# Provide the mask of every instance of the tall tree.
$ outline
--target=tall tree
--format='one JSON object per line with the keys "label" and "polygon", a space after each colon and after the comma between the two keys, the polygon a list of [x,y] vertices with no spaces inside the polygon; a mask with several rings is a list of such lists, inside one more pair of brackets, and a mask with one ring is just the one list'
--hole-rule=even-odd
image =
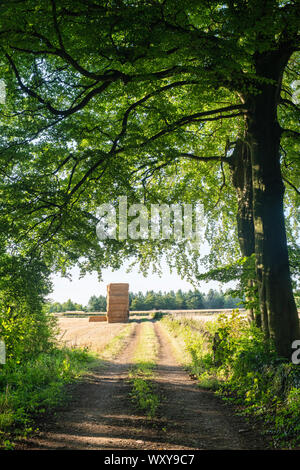
{"label": "tall tree", "polygon": [[[175,265],[185,275],[185,267],[181,265],[182,247],[168,242],[147,244],[110,241],[99,247],[93,235],[96,209],[101,202],[116,201],[117,195],[126,193],[133,201],[142,196],[146,202],[202,201],[208,216],[212,215],[217,205],[226,200],[225,219],[232,220],[233,208],[238,215],[238,233],[242,254],[254,251],[256,259],[256,281],[259,289],[261,316],[265,333],[274,340],[279,355],[290,357],[292,340],[299,337],[299,322],[291,285],[283,205],[284,189],[281,164],[282,154],[286,152],[290,161],[299,135],[296,125],[300,107],[289,97],[294,92],[290,83],[283,86],[284,73],[298,74],[296,59],[299,49],[299,4],[294,1],[260,0],[218,2],[205,0],[149,0],[126,2],[119,0],[109,2],[81,0],[26,0],[2,5],[0,34],[2,57],[1,70],[8,86],[8,99],[2,127],[1,160],[9,236],[29,250],[42,250],[47,259],[61,268],[76,261],[83,253],[89,259],[85,269],[100,268],[112,262],[116,268],[120,263],[120,251],[125,256],[136,255],[142,266],[151,255],[153,259],[165,249],[177,250]],[[286,166],[284,180],[295,193],[299,192]],[[232,247],[230,237],[223,235],[223,252]],[[233,176],[233,187],[229,187],[227,175],[230,168]],[[233,188],[236,192],[238,204],[233,201]]]}

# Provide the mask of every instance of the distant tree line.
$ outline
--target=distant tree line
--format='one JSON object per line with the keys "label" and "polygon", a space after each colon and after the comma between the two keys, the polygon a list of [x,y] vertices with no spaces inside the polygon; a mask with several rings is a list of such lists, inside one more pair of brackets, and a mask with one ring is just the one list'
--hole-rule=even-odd
{"label": "distant tree line", "polygon": [[211,289],[206,295],[198,290],[190,290],[186,292],[179,290],[175,292],[171,291],[166,293],[149,291],[144,294],[140,292],[136,294],[130,294],[130,310],[136,311],[139,310],[150,310],[154,309],[171,310],[206,309],[229,308],[237,308],[239,303],[243,301],[242,300],[225,293]]}
{"label": "distant tree line", "polygon": [[67,300],[67,301],[63,303],[57,302],[48,302],[46,305],[46,310],[50,313],[62,312],[71,311],[86,311],[85,307],[81,304],[75,303],[70,299]]}
{"label": "distant tree line", "polygon": [[[226,293],[212,289],[207,293],[203,293],[198,290],[190,290],[184,293],[182,290],[166,292],[155,292],[151,290],[144,293],[141,292],[129,294],[130,307],[130,311],[164,310],[185,310],[229,308],[236,308],[241,307],[242,299],[232,296],[232,294]],[[106,311],[106,297],[102,295],[97,296],[93,295],[89,300],[87,307],[73,302],[70,299],[64,303],[54,302],[47,305],[48,312],[84,311]]]}

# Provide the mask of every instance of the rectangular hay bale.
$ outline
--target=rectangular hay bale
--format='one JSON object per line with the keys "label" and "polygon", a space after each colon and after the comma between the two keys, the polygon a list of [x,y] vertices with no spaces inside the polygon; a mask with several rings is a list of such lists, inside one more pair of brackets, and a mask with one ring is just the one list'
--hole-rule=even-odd
{"label": "rectangular hay bale", "polygon": [[103,316],[103,315],[100,316],[96,315],[94,316],[90,316],[89,318],[89,322],[106,322],[107,320],[107,315]]}
{"label": "rectangular hay bale", "polygon": [[128,322],[129,316],[128,314],[129,310],[129,283],[112,283],[107,286],[107,318],[109,323]]}

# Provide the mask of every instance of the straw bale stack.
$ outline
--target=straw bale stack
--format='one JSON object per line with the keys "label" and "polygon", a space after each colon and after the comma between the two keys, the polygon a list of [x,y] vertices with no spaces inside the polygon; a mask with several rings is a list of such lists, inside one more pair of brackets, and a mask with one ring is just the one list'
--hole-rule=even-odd
{"label": "straw bale stack", "polygon": [[107,316],[105,315],[94,315],[89,317],[89,322],[106,322],[107,320]]}
{"label": "straw bale stack", "polygon": [[128,322],[129,318],[129,283],[112,283],[107,286],[107,319],[109,323],[120,322]]}

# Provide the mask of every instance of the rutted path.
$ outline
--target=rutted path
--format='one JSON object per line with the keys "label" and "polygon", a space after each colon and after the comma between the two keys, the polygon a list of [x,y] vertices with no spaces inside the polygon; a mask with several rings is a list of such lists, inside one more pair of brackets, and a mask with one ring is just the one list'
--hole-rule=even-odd
{"label": "rutted path", "polygon": [[160,346],[160,357],[157,370],[157,385],[163,397],[163,417],[169,442],[173,449],[198,449],[202,450],[233,449],[237,450],[246,449],[263,449],[266,445],[249,427],[242,419],[234,415],[222,401],[211,391],[200,389],[183,368],[179,366],[173,355],[171,347],[158,323],[155,326]]}
{"label": "rutted path", "polygon": [[39,433],[18,446],[19,449],[50,449],[125,450],[136,449],[149,450],[200,449],[262,449],[264,444],[248,427],[241,418],[232,415],[226,406],[212,392],[200,390],[195,383],[175,360],[169,343],[158,323],[153,323],[160,345],[158,365],[156,371],[156,388],[162,400],[158,418],[150,420],[137,411],[129,399],[130,385],[127,381],[128,371],[132,363],[132,359],[140,334],[141,324],[137,323],[123,350],[117,359],[106,364],[105,368],[96,369],[81,382],[70,386],[73,398],[66,410],[61,410],[43,425]]}

